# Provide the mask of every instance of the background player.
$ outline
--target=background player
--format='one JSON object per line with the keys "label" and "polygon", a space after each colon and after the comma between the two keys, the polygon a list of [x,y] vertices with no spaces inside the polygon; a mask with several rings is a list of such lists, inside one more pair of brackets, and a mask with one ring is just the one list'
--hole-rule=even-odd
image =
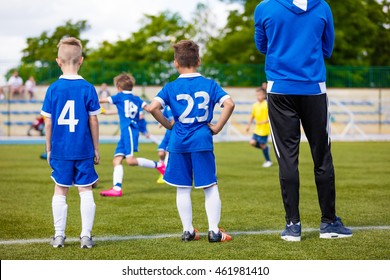
{"label": "background player", "polygon": [[132,92],[135,82],[133,75],[122,73],[114,78],[114,84],[119,92],[116,95],[101,99],[100,98],[100,103],[110,103],[116,105],[120,121],[120,130],[121,128],[120,138],[115,151],[113,163],[114,168],[113,177],[113,187],[107,190],[101,191],[99,194],[103,196],[118,197],[122,196],[122,185],[124,173],[122,162],[125,158],[127,164],[131,166],[139,166],[147,168],[155,168],[163,175],[165,171],[165,164],[147,159],[143,158],[136,158],[133,154],[138,151],[139,126],[138,128],[140,110],[148,105],[138,96],[134,95]]}
{"label": "background player", "polygon": [[[158,154],[160,162],[164,162],[166,166],[167,165],[168,157],[169,157],[168,146],[171,134],[171,130],[168,129],[167,128],[163,138],[158,147]],[[171,110],[169,106],[165,106],[163,110],[163,115],[167,120],[173,124],[174,122]],[[158,178],[157,183],[164,183],[163,177],[162,173]],[[159,126],[163,126],[160,123]]]}
{"label": "background player", "polygon": [[268,142],[268,137],[270,133],[270,128],[268,116],[268,106],[266,98],[266,90],[262,87],[258,87],[256,91],[257,102],[253,104],[251,116],[247,126],[246,131],[249,132],[252,124],[255,119],[255,129],[250,143],[253,147],[261,149],[266,160],[262,166],[266,168],[272,166],[272,161],[271,163]]}
{"label": "background player", "polygon": [[63,247],[64,245],[68,206],[65,201],[69,189],[73,184],[78,187],[80,198],[80,206],[82,229],[80,236],[81,248],[91,248],[94,244],[91,235],[96,209],[92,189],[92,185],[97,182],[98,176],[94,168],[94,163],[98,165],[100,158],[98,145],[99,141],[99,129],[97,115],[101,112],[95,87],[78,75],[78,71],[83,61],[82,52],[82,43],[77,39],[72,37],[61,40],[58,46],[58,56],[56,60],[63,74],[60,78],[49,87],[46,93],[41,113],[45,118],[46,142],[47,159],[52,169],[52,178],[55,183],[54,195],[52,199],[52,207],[54,222],[55,234],[51,243],[53,247]]}
{"label": "background player", "polygon": [[[230,117],[234,109],[234,102],[230,97],[215,81],[205,78],[196,71],[200,65],[199,46],[192,41],[183,40],[174,45],[174,65],[180,74],[179,78],[172,82],[165,85],[151,103],[150,110],[153,116],[165,127],[172,130],[171,138],[169,142],[169,158],[166,172],[163,180],[170,185],[177,187],[177,206],[183,227],[182,241],[190,241],[199,239],[199,233],[192,225],[192,209],[191,192],[193,183],[196,189],[204,189],[205,199],[205,205],[209,226],[208,238],[209,242],[222,242],[231,240],[231,236],[220,230],[218,226],[221,213],[221,202],[217,182],[215,157],[213,151],[213,141],[212,136],[220,132]],[[220,104],[223,108],[219,120],[215,125],[211,124],[215,104]],[[174,125],[165,118],[160,109],[166,106],[170,107],[175,121]]]}

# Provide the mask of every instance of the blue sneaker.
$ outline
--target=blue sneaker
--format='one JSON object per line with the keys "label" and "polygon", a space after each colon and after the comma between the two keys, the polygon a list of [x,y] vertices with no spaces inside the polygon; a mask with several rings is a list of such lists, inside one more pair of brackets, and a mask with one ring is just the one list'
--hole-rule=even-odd
{"label": "blue sneaker", "polygon": [[301,224],[299,223],[291,225],[286,225],[286,226],[285,230],[282,231],[281,236],[282,239],[288,241],[301,241]]}
{"label": "blue sneaker", "polygon": [[344,226],[339,217],[336,217],[336,221],[332,223],[321,223],[320,226],[320,238],[324,238],[328,239],[335,238],[342,238],[351,237],[352,235],[352,231]]}

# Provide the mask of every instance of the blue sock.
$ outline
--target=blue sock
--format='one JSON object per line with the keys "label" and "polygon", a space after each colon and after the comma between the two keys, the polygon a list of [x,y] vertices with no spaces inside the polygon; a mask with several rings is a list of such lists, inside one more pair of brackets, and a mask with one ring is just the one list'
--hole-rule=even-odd
{"label": "blue sock", "polygon": [[270,159],[269,149],[269,146],[267,145],[265,149],[262,150],[265,158],[267,162],[268,161],[272,161]]}

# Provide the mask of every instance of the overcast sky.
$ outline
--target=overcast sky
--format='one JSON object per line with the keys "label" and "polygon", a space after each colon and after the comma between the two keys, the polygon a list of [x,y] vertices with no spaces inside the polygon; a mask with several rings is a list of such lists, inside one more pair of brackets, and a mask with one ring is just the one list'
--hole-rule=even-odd
{"label": "overcast sky", "polygon": [[20,61],[21,55],[21,50],[26,47],[26,38],[39,36],[44,31],[53,32],[55,28],[63,24],[70,19],[74,22],[81,20],[86,20],[92,28],[82,34],[83,38],[91,40],[88,46],[93,48],[98,46],[98,43],[104,40],[115,41],[120,38],[124,39],[129,37],[132,32],[137,31],[140,25],[140,20],[144,14],[157,14],[165,10],[169,10],[173,12],[178,12],[185,20],[190,21],[192,17],[191,13],[195,11],[197,3],[201,2],[209,5],[215,14],[218,25],[222,27],[226,22],[226,18],[229,10],[238,8],[238,5],[224,4],[217,0],[101,0],[32,0],[28,1],[22,0],[2,0],[0,6],[0,63]]}

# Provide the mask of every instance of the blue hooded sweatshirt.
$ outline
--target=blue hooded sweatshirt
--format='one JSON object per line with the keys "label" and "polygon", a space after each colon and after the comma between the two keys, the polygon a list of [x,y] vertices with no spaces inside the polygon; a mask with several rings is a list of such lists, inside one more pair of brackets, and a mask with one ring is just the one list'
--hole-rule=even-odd
{"label": "blue hooded sweatshirt", "polygon": [[262,53],[266,55],[265,70],[268,82],[268,86],[267,91],[273,93],[297,95],[309,95],[326,93],[326,69],[324,59],[330,57],[333,49],[334,39],[334,28],[332,12],[328,4],[323,0],[264,0],[256,7],[254,15],[255,29],[255,41],[257,49]]}

